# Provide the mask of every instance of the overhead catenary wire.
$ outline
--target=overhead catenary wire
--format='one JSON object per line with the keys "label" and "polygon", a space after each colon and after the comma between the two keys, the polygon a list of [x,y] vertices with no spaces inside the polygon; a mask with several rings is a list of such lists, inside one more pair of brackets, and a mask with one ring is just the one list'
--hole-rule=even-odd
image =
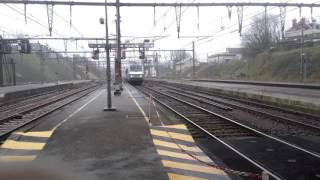
{"label": "overhead catenary wire", "polygon": [[[33,15],[28,15],[27,13],[27,19],[28,19],[42,27],[46,29],[47,31],[48,27],[46,25],[42,24],[42,22],[34,17]],[[21,10],[17,10],[18,8],[17,9],[7,4],[4,6],[8,6],[7,7],[21,15],[24,15],[24,12],[21,12]],[[51,31],[54,33],[59,36],[63,36],[61,34],[55,31]]]}
{"label": "overhead catenary wire", "polygon": [[[276,2],[272,3],[266,2],[220,2],[188,3],[165,3],[145,2],[127,3],[123,3],[109,2],[108,1],[107,6],[132,7],[155,7],[153,6],[160,7],[174,7],[181,6],[188,7],[205,6],[209,7],[209,6],[213,7],[224,6],[253,6],[251,7],[258,6],[277,6],[275,7],[285,6],[290,7],[288,6],[295,7],[320,7],[320,4],[310,3],[286,3]],[[66,5],[83,6],[102,6],[102,7],[106,5],[107,4],[103,2],[85,1],[56,1],[58,0],[51,1],[47,1],[29,0],[25,1],[19,0],[0,0],[0,3],[5,4],[22,4],[43,5],[66,6]]]}
{"label": "overhead catenary wire", "polygon": [[[199,43],[196,45],[200,45],[206,43],[206,42],[199,44],[200,40],[201,41],[203,41],[210,38],[210,37],[212,38],[208,41],[213,41],[211,40],[215,38],[214,37],[218,35],[218,33],[222,32],[237,25],[237,23],[236,23],[229,25],[230,26],[223,28],[225,29],[220,29],[212,34],[208,35],[208,37],[206,37],[202,38],[194,41],[197,43]],[[247,15],[243,18],[246,18],[242,21],[246,21],[257,16],[258,15],[263,13],[265,12],[264,10],[260,12],[256,12],[249,15]],[[182,47],[184,47],[189,46],[191,42],[189,42]],[[278,7],[273,7],[271,8],[269,9],[271,10],[276,8]],[[287,2],[291,1],[289,0],[287,1],[285,2]],[[246,27],[249,25],[244,26]],[[226,32],[225,34],[227,34]]]}
{"label": "overhead catenary wire", "polygon": [[[230,31],[223,34],[219,35],[221,37],[225,35],[230,33],[234,33],[236,31],[230,32]],[[296,10],[298,9],[293,9],[288,11],[287,12],[287,13],[292,12],[295,10]],[[252,24],[249,24],[243,27],[248,27],[252,25],[254,23],[250,23]],[[210,52],[205,52],[207,53],[211,53],[216,51],[208,51]],[[200,43],[202,44],[198,44],[199,47],[201,45],[205,43]],[[279,17],[275,17],[273,18],[277,18]],[[204,54],[206,53],[201,53]],[[213,39],[215,39],[214,37]],[[211,39],[210,41],[212,41]],[[217,36],[216,37],[217,39]]]}
{"label": "overhead catenary wire", "polygon": [[[48,29],[48,27],[41,22],[42,21],[38,19],[31,14],[29,13],[28,12],[26,17],[37,24],[46,29]],[[22,14],[22,10],[17,7],[15,7],[15,8],[8,5],[5,5],[16,12],[20,14]],[[57,13],[53,11],[54,15],[65,21],[66,21],[62,16]],[[61,34],[54,30],[51,31],[60,37],[64,37],[65,36]],[[84,35],[77,29],[75,28],[77,27],[73,27],[74,30],[78,32],[82,37]],[[79,46],[83,49],[85,49],[83,45]],[[76,41],[76,46],[78,46],[77,43]]]}

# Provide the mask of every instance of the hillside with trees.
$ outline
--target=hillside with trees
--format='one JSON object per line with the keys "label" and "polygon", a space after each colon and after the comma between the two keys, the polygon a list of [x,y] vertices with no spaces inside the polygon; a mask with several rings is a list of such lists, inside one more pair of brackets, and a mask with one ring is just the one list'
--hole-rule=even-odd
{"label": "hillside with trees", "polygon": [[[242,44],[245,50],[242,53],[242,60],[219,63],[215,63],[207,65],[203,65],[197,73],[197,78],[221,79],[228,80],[239,80],[262,81],[294,82],[302,82],[301,78],[301,48],[284,48],[279,46],[281,38],[280,25],[276,16],[268,15],[266,20],[263,15],[255,18],[250,27],[242,36]],[[308,83],[320,83],[320,72],[316,70],[320,68],[320,46],[316,45],[308,46],[303,47],[304,52],[305,70],[305,78],[303,82]]]}
{"label": "hillside with trees", "polygon": [[62,55],[63,54],[56,53],[49,48],[45,46],[41,45],[44,51],[36,51],[30,54],[17,53],[11,54],[7,54],[4,59],[4,79],[5,85],[12,85],[14,80],[13,74],[15,70],[16,84],[38,83],[45,82],[66,81],[75,80],[96,79],[100,79],[104,74],[103,70],[96,62],[90,61],[87,58],[77,55],[70,57]]}

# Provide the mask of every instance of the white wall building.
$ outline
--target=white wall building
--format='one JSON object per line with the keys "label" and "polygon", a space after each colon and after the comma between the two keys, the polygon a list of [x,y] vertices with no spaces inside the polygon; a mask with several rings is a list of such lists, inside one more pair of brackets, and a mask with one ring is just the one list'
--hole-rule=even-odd
{"label": "white wall building", "polygon": [[235,60],[240,60],[242,57],[242,52],[243,48],[227,48],[226,51],[227,52],[217,53],[210,56],[208,56],[208,63],[220,63],[229,62]]}

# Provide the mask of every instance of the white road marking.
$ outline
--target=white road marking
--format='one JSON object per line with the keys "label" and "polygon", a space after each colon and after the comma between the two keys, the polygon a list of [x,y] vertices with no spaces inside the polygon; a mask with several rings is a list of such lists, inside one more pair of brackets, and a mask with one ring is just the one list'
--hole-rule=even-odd
{"label": "white road marking", "polygon": [[136,100],[135,98],[127,87],[125,87],[127,90],[129,94],[129,95],[136,105],[142,114],[147,123],[149,123],[149,119],[146,115],[146,114],[139,104]]}
{"label": "white road marking", "polygon": [[79,108],[75,111],[72,113],[66,118],[54,127],[53,130],[54,131],[59,127],[66,122],[72,117],[83,109],[92,102],[100,96],[103,92],[103,90],[100,91],[102,92],[99,92],[96,96],[91,99],[86,103]]}

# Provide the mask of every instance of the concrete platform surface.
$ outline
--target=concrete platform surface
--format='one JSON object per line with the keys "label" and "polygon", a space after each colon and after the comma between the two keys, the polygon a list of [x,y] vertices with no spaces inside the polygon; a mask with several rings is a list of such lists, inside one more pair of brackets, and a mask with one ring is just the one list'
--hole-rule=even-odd
{"label": "concrete platform surface", "polygon": [[[173,180],[216,179],[229,180],[229,176],[221,170],[207,165],[197,159],[210,163],[213,163],[196,144],[185,126],[179,121],[170,123],[159,121],[162,117],[155,106],[151,108],[145,96],[138,92],[131,86],[126,85],[122,96],[112,98],[117,111],[113,112],[104,112],[103,109],[106,104],[106,90],[99,90],[85,98],[49,115],[37,124],[15,133],[6,140],[0,147],[0,161],[4,162],[19,161],[32,162],[36,164],[49,164],[50,170],[57,168],[64,171],[64,175],[70,176],[74,179],[104,180],[109,179],[159,179],[164,180],[169,179]],[[149,117],[156,117],[149,122]]]}

